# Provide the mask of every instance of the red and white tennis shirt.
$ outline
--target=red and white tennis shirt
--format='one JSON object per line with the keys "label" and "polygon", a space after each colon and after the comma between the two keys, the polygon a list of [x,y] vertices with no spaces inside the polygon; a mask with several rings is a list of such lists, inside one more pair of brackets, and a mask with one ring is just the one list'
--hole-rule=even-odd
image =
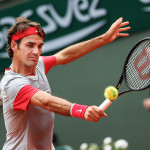
{"label": "red and white tennis shirt", "polygon": [[40,56],[36,69],[36,76],[27,76],[16,73],[9,69],[6,70],[3,78],[1,81],[1,93],[3,101],[3,110],[5,125],[7,132],[6,137],[6,141],[3,147],[3,150],[54,150],[52,142],[53,133],[54,119],[54,114],[51,112],[40,107],[31,105],[29,103],[32,96],[39,90],[44,91],[48,93],[52,93],[50,87],[46,77],[47,72],[52,68],[56,61],[56,56]]}

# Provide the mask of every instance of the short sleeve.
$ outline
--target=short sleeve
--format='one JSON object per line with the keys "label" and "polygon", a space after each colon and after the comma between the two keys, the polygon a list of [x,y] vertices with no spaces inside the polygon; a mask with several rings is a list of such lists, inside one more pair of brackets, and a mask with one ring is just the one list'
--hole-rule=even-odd
{"label": "short sleeve", "polygon": [[56,57],[54,56],[41,56],[44,62],[45,70],[45,74],[47,74],[50,69],[55,65],[56,61]]}
{"label": "short sleeve", "polygon": [[27,86],[22,87],[18,93],[14,101],[13,108],[13,109],[17,111],[22,110],[26,111],[27,109],[28,111],[28,105],[33,95],[38,91],[40,90],[38,89],[37,89],[30,85],[25,85]]}
{"label": "short sleeve", "polygon": [[[26,78],[22,76],[19,76],[15,78],[9,78],[4,86],[3,92],[5,92],[1,95],[3,95],[4,102],[8,102],[12,109],[17,110],[27,110],[28,108],[28,104],[31,97],[36,91],[39,91],[34,89],[37,89],[33,87],[30,84],[30,83],[27,78]],[[27,88],[28,86],[28,90]]]}

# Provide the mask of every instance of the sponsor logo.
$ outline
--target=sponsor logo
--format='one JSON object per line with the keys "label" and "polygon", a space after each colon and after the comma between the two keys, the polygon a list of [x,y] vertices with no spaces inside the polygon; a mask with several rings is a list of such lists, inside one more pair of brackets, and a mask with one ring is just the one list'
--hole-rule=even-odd
{"label": "sponsor logo", "polygon": [[81,113],[83,111],[81,110],[77,110],[75,111]]}
{"label": "sponsor logo", "polygon": [[134,65],[135,68],[138,73],[139,78],[142,80],[149,80],[150,73],[149,70],[150,72],[149,66],[150,68],[150,62],[149,64],[150,60],[150,55],[149,53],[150,49],[148,48],[149,49],[144,48],[142,52],[137,56],[135,60]]}
{"label": "sponsor logo", "polygon": [[[83,39],[84,38],[91,34],[100,29],[107,24],[107,20],[106,18],[107,14],[107,10],[104,8],[100,8],[100,0],[68,0],[67,3],[67,7],[65,10],[64,16],[62,16],[59,12],[54,6],[54,5],[50,3],[48,4],[39,4],[36,8],[28,9],[22,11],[19,16],[21,16],[31,19],[29,18],[36,14],[37,18],[40,18],[40,23],[44,23],[46,24],[42,26],[47,36],[53,35],[61,30],[66,29],[68,29],[72,27],[73,22],[78,22],[79,26],[82,24],[82,27],[80,27],[71,31],[62,34],[58,34],[61,36],[54,36],[54,38],[47,38],[43,47],[43,53],[48,53],[53,51],[58,50],[71,44]],[[5,16],[1,18],[0,19],[0,48],[1,52],[0,54],[0,58],[7,58],[8,56],[7,52],[4,51],[7,42],[6,38],[7,32],[10,26],[12,26],[15,22],[15,17],[13,16]],[[88,22],[95,20],[97,21],[93,23],[92,24]]]}

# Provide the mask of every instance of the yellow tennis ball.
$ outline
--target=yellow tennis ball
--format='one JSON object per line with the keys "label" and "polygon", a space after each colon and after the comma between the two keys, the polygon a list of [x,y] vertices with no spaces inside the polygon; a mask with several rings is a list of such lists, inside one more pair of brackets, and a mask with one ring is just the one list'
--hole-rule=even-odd
{"label": "yellow tennis ball", "polygon": [[113,86],[109,86],[105,89],[104,94],[105,98],[111,100],[115,100],[118,96],[118,90]]}

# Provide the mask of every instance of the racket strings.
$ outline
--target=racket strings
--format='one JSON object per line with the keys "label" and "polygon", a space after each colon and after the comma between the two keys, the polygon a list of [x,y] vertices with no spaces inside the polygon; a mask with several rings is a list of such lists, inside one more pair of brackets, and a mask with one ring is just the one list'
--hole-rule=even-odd
{"label": "racket strings", "polygon": [[132,53],[129,58],[125,68],[125,74],[127,85],[132,89],[136,90],[143,89],[150,85],[150,42],[148,39],[137,46],[136,48]]}

